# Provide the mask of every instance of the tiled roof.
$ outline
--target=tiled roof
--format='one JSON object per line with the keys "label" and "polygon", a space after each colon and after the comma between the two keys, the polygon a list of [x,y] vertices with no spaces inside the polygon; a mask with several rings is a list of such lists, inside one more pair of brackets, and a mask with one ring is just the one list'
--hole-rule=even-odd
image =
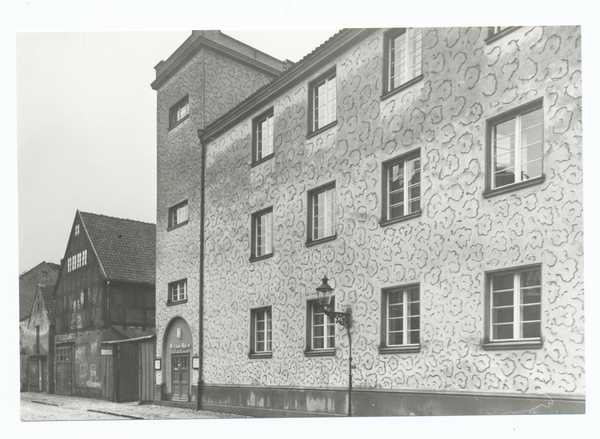
{"label": "tiled roof", "polygon": [[153,224],[89,213],[79,212],[82,222],[106,275],[109,280],[155,284],[156,231],[156,226]]}
{"label": "tiled roof", "polygon": [[57,272],[59,272],[61,267],[59,264],[51,263],[52,262],[47,262],[47,265],[51,267],[51,268]]}
{"label": "tiled roof", "polygon": [[47,311],[50,324],[54,324],[56,316],[56,310],[55,301],[53,297],[53,293],[54,287],[50,286],[44,286],[40,285],[38,288],[44,303],[44,305]]}

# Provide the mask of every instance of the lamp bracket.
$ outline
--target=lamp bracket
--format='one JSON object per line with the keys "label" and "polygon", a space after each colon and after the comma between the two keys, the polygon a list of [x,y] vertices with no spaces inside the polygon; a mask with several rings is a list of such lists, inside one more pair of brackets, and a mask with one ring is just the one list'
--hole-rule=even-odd
{"label": "lamp bracket", "polygon": [[350,318],[350,313],[346,313],[323,310],[324,314],[328,316],[328,317],[344,327],[349,327],[350,321],[349,316]]}

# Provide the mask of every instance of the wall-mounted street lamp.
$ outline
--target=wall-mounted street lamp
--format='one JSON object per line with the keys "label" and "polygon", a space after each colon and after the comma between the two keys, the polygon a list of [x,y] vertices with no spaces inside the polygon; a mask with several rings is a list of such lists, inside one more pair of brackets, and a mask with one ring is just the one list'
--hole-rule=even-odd
{"label": "wall-mounted street lamp", "polygon": [[351,311],[349,307],[346,312],[336,312],[330,309],[333,289],[328,283],[328,277],[325,275],[320,286],[316,288],[319,304],[322,308],[324,314],[328,316],[329,319],[345,327],[347,331],[349,342],[349,373],[348,402],[348,416],[352,415],[352,345],[350,329],[351,325]]}

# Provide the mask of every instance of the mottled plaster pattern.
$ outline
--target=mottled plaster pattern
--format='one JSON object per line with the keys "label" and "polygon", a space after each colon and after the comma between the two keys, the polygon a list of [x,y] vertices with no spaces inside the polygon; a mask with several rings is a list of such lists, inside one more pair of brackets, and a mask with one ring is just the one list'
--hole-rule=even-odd
{"label": "mottled plaster pattern", "polygon": [[[242,122],[208,144],[206,204],[206,279],[204,361],[204,381],[209,384],[272,386],[348,386],[348,340],[344,330],[337,326],[335,357],[306,358],[303,353],[306,346],[306,303],[325,272],[334,281],[337,310],[351,306],[354,319],[353,334],[354,386],[360,388],[442,391],[468,391],[584,395],[584,351],[580,28],[571,27],[522,28],[487,46],[485,28],[425,29],[423,47],[423,81],[382,101],[382,32],[376,33],[332,62],[337,67],[337,126],[307,140],[307,80],[273,101],[275,122],[275,158],[251,168],[251,119]],[[543,265],[543,347],[539,349],[486,351],[481,348],[484,329],[484,280],[486,271],[534,263]],[[485,184],[485,120],[540,97],[544,100],[544,183],[484,199]],[[381,307],[381,288],[418,282],[421,290],[421,348],[420,353],[379,355]],[[421,216],[381,228],[381,162],[420,147],[422,165]],[[335,179],[337,198],[337,240],[306,248],[306,191]],[[273,358],[249,360],[250,309],[267,305],[273,306]],[[251,213],[273,205],[274,219],[274,257],[249,263]],[[172,180],[174,191],[179,190],[180,180]]]}
{"label": "mottled plaster pattern", "polygon": [[[157,357],[162,357],[165,332],[169,323],[176,317],[183,317],[189,325],[193,338],[193,354],[199,355],[199,273],[200,206],[201,148],[196,132],[230,109],[268,82],[268,77],[213,52],[201,50],[173,77],[157,91],[157,105],[158,150],[157,159],[158,188],[157,205],[157,249],[156,312]],[[168,231],[168,207],[188,199],[189,222],[181,227]],[[187,278],[188,300],[184,305],[167,306],[168,283]],[[189,117],[169,130],[168,123],[169,108],[186,95],[189,94]],[[197,371],[193,370],[192,383],[198,383]],[[156,383],[162,383],[162,374],[157,371]]]}

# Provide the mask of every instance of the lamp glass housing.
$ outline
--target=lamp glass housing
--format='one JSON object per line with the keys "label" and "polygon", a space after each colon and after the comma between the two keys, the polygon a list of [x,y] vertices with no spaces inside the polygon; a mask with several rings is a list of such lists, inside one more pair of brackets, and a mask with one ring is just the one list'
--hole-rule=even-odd
{"label": "lamp glass housing", "polygon": [[319,303],[323,308],[328,309],[331,303],[332,297],[333,287],[329,286],[327,276],[324,276],[322,284],[318,287],[316,289],[318,297]]}

